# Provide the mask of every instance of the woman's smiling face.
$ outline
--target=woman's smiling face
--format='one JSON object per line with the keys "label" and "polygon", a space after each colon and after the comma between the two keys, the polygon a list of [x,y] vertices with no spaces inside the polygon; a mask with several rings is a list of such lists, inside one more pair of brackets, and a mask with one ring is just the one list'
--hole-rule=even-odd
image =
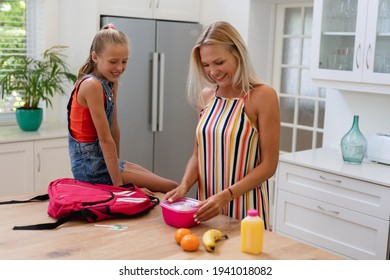
{"label": "woman's smiling face", "polygon": [[201,62],[204,70],[207,76],[211,78],[220,88],[229,86],[233,86],[233,78],[237,70],[238,65],[237,60],[223,45],[216,44],[214,45],[210,44],[201,46],[199,51],[200,55]]}

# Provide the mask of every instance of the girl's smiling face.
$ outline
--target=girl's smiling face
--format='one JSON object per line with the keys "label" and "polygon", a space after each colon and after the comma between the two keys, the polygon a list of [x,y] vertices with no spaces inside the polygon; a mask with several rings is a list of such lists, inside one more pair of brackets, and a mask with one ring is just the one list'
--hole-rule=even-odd
{"label": "girl's smiling face", "polygon": [[129,49],[127,45],[118,44],[118,45],[114,44],[110,44],[106,46],[104,51],[99,55],[94,52],[92,54],[92,58],[96,65],[94,73],[95,75],[111,82],[118,82],[121,75],[125,72],[128,60],[129,54]]}
{"label": "girl's smiling face", "polygon": [[223,45],[202,45],[199,50],[201,62],[206,75],[212,79],[220,88],[229,86],[232,87],[233,85],[233,78],[237,70],[238,65],[237,60]]}

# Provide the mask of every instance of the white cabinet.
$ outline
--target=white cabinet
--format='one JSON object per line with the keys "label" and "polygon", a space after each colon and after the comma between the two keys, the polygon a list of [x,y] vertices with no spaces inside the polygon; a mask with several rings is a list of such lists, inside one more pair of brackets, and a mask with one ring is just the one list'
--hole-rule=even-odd
{"label": "white cabinet", "polygon": [[10,143],[0,144],[0,177],[2,181],[0,189],[0,194],[12,194],[29,192],[33,191],[34,183],[34,170],[33,141],[27,142]]}
{"label": "white cabinet", "polygon": [[100,15],[119,16],[130,17],[149,18],[167,20],[173,20],[193,22],[199,22],[200,16],[200,0],[134,0],[130,1],[126,0],[100,0]]}
{"label": "white cabinet", "polygon": [[275,232],[283,234],[306,242],[352,259],[389,259],[390,184],[383,175],[383,185],[371,179],[370,175],[363,180],[353,174],[358,174],[361,178],[370,173],[376,175],[385,172],[389,175],[390,168],[369,162],[358,165],[351,165],[342,162],[341,155],[333,150],[320,149],[316,150],[300,152],[282,157],[278,168],[277,179],[275,222]]}
{"label": "white cabinet", "polygon": [[60,138],[58,139],[48,139],[46,140],[34,141],[34,191],[39,191],[43,192],[47,191],[48,184],[52,181],[56,179],[65,177],[72,178],[73,176],[71,171],[69,155],[68,150],[68,142],[67,138]]}
{"label": "white cabinet", "polygon": [[321,86],[333,87],[340,89],[384,93],[390,93],[390,0],[315,0],[314,5],[311,67],[310,70],[312,78]]}
{"label": "white cabinet", "polygon": [[3,181],[0,190],[0,194],[14,194],[39,191],[38,192],[46,193],[48,184],[55,179],[63,177],[72,177],[68,152],[68,147],[67,138],[60,138],[56,139],[49,139],[0,144],[0,176]]}

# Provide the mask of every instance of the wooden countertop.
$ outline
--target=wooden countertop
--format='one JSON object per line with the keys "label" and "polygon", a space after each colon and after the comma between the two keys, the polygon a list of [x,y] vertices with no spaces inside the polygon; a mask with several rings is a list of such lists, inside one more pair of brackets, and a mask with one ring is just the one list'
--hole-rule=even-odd
{"label": "wooden countertop", "polygon": [[[197,252],[185,252],[174,240],[174,233],[176,228],[166,225],[163,219],[160,206],[157,206],[148,213],[140,217],[127,219],[107,220],[97,223],[107,225],[120,224],[128,226],[128,229],[121,231],[115,231],[100,227],[96,227],[92,224],[82,221],[71,221],[53,230],[43,230],[39,231],[23,230],[13,231],[13,225],[27,225],[55,221],[47,215],[48,202],[34,202],[22,204],[0,205],[0,259],[15,260],[48,259],[67,260],[114,260],[127,259],[142,260],[165,259],[211,259],[222,260],[249,259],[286,260],[293,259],[297,260],[320,259],[330,260],[343,258],[328,252],[276,234],[271,232],[265,231],[263,253],[259,255],[252,255],[240,252],[240,222],[221,215],[190,229],[201,239],[203,233],[210,228],[216,228],[226,233],[229,238],[218,242],[216,249],[213,253],[207,252],[202,244]],[[29,198],[33,196],[25,195],[16,197],[2,196],[0,201]],[[157,195],[162,198],[162,194]]]}

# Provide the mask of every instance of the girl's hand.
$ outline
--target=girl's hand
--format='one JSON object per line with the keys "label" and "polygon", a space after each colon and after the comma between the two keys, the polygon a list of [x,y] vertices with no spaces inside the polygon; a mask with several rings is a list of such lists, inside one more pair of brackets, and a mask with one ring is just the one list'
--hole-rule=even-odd
{"label": "girl's hand", "polygon": [[155,196],[153,192],[146,188],[140,188],[142,192],[143,191],[145,195],[150,196]]}

